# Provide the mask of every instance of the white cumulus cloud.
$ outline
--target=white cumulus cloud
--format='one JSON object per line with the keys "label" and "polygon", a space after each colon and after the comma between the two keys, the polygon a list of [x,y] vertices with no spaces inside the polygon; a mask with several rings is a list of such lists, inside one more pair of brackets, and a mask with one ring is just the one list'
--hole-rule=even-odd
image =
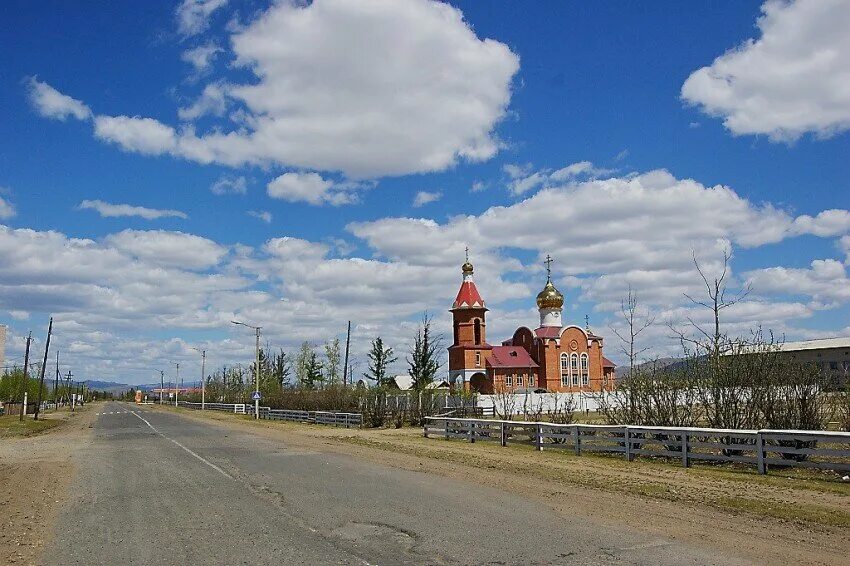
{"label": "white cumulus cloud", "polygon": [[427,204],[438,201],[443,197],[443,193],[439,191],[418,191],[415,196],[412,205],[414,207],[421,207]]}
{"label": "white cumulus cloud", "polygon": [[255,210],[250,210],[246,212],[250,216],[262,221],[263,222],[268,224],[272,222],[273,216],[269,211]]}
{"label": "white cumulus cloud", "polygon": [[214,43],[207,43],[185,51],[181,55],[181,60],[189,64],[193,67],[195,73],[201,74],[207,72],[215,59],[223,50],[223,49]]}
{"label": "white cumulus cloud", "polygon": [[29,90],[29,101],[41,116],[65,121],[69,117],[73,117],[79,120],[84,120],[90,118],[92,114],[88,106],[80,101],[61,93],[54,88],[34,77],[30,77],[26,80]]}
{"label": "white cumulus cloud", "polygon": [[[350,178],[367,178],[444,170],[460,160],[479,161],[491,158],[501,146],[494,130],[507,111],[511,96],[511,83],[519,68],[519,58],[502,42],[477,37],[458,9],[436,0],[316,0],[310,4],[275,3],[250,24],[230,37],[236,66],[252,72],[257,80],[206,90],[194,105],[181,109],[181,120],[192,120],[204,114],[222,115],[228,97],[239,105],[240,128],[229,131],[220,125],[203,134],[190,127],[177,128],[148,117],[98,116],[95,121],[95,135],[126,150],[146,154],[169,154],[199,162],[238,166],[246,164],[273,164],[308,170],[341,172]],[[183,2],[189,14],[214,3],[208,2]]]}
{"label": "white cumulus cloud", "polygon": [[218,195],[239,194],[247,194],[247,179],[243,176],[234,177],[232,176],[223,175],[216,180],[214,184],[210,187],[210,191],[214,194]]}
{"label": "white cumulus cloud", "polygon": [[144,207],[125,204],[117,204],[109,203],[99,200],[84,200],[78,206],[79,209],[86,210],[93,210],[99,213],[103,217],[139,217],[148,220],[154,220],[162,218],[173,217],[187,219],[188,217],[185,213],[177,210],[163,209],[155,209]]}
{"label": "white cumulus cloud", "polygon": [[175,14],[179,32],[185,36],[191,36],[196,35],[206,30],[209,26],[209,19],[212,13],[226,5],[228,0],[183,0],[178,7]]}
{"label": "white cumulus cloud", "polygon": [[1,196],[0,197],[0,219],[8,219],[13,217],[16,215],[16,211],[13,205]]}
{"label": "white cumulus cloud", "polygon": [[684,100],[700,107],[708,114],[723,118],[725,126],[735,135],[764,134],[773,140],[792,141],[809,132],[825,137],[850,129],[850,4],[845,0],[805,0],[787,1],[769,0],[762,5],[762,15],[757,22],[762,35],[757,39],[750,39],[719,57],[709,66],[701,68],[691,74],[682,86],[681,94]]}
{"label": "white cumulus cloud", "polygon": [[358,190],[365,186],[354,183],[336,183],[331,180],[325,179],[318,174],[313,172],[308,173],[288,172],[270,181],[267,186],[267,192],[270,197],[290,202],[304,202],[314,205],[329,204],[335,206],[355,203],[359,201]]}

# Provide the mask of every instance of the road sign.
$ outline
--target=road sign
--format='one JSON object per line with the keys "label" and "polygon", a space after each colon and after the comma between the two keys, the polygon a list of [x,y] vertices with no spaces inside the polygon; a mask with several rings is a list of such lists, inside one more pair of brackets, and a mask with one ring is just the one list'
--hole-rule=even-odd
{"label": "road sign", "polygon": [[253,400],[257,401],[261,399],[261,395],[260,392],[256,391],[252,394],[252,400]]}

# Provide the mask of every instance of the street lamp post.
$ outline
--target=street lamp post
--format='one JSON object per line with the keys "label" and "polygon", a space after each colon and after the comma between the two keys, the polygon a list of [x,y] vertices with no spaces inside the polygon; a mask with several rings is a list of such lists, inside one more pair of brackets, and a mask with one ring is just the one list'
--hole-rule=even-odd
{"label": "street lamp post", "polygon": [[202,405],[201,409],[205,411],[205,350],[198,349],[193,347],[193,349],[201,353],[202,359],[201,375],[202,395]]}
{"label": "street lamp post", "polygon": [[256,338],[255,353],[255,398],[254,402],[255,406],[255,419],[259,419],[259,386],[260,370],[259,365],[260,359],[259,355],[260,341],[260,332],[262,327],[250,325],[239,321],[231,321],[234,325],[239,325],[254,329]]}
{"label": "street lamp post", "polygon": [[178,390],[179,384],[179,366],[180,366],[179,362],[177,363],[176,364],[176,373],[174,385],[175,385],[175,401],[174,406],[178,408],[178,400],[179,388]]}

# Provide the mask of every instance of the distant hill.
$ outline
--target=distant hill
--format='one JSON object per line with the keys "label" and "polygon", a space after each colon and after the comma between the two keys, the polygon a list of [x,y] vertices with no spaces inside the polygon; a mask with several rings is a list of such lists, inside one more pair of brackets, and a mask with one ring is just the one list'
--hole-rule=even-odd
{"label": "distant hill", "polygon": [[[661,358],[641,363],[635,365],[635,370],[656,369],[662,369],[682,362],[682,358],[670,357],[665,358]],[[628,375],[629,369],[627,361],[625,364],[617,367],[615,371],[617,378],[621,378]]]}
{"label": "distant hill", "polygon": [[121,393],[125,392],[133,386],[122,383],[108,381],[92,380],[88,380],[83,382],[85,383],[87,388],[91,390],[104,391],[112,393]]}
{"label": "distant hill", "polygon": [[[88,380],[84,382],[89,389],[117,393],[123,393],[131,388],[148,392],[156,388],[160,388],[160,383],[144,384],[129,384],[117,382],[97,380]],[[187,382],[183,381],[183,387],[194,387],[199,384],[195,382]],[[170,384],[166,381],[165,386],[169,387]]]}

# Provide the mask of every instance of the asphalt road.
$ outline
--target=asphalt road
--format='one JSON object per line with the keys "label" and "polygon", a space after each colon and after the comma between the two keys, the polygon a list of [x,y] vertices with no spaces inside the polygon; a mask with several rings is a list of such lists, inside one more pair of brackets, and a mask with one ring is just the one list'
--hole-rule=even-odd
{"label": "asphalt road", "polygon": [[71,495],[60,515],[54,538],[45,550],[44,559],[47,564],[644,564],[732,564],[741,562],[710,550],[688,547],[620,526],[600,525],[583,518],[580,508],[570,519],[555,514],[535,501],[486,487],[486,477],[473,477],[460,481],[387,467],[345,456],[297,449],[242,431],[121,403],[110,403],[101,408],[89,445],[76,453],[78,468]]}

